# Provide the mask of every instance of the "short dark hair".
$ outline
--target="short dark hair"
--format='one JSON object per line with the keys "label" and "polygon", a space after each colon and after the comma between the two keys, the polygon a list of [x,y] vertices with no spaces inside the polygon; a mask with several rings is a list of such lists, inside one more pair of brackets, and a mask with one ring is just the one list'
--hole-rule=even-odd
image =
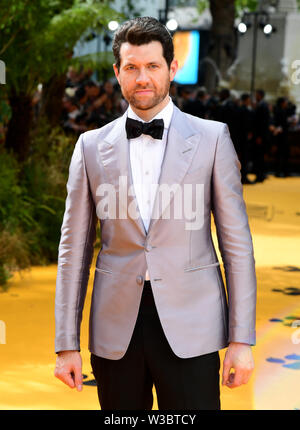
{"label": "short dark hair", "polygon": [[241,96],[241,101],[244,102],[250,98],[250,94],[248,93],[243,93]]}
{"label": "short dark hair", "polygon": [[223,88],[222,90],[221,88],[220,95],[221,99],[224,100],[230,97],[231,94],[230,93],[229,89],[225,88]]}
{"label": "short dark hair", "polygon": [[256,92],[258,94],[262,97],[260,98],[264,98],[265,96],[265,91],[262,89],[257,89]]}
{"label": "short dark hair", "polygon": [[156,19],[152,17],[139,17],[129,20],[122,24],[116,32],[114,36],[112,47],[114,56],[116,61],[116,66],[119,70],[121,61],[120,54],[121,44],[127,42],[133,45],[140,45],[147,44],[153,41],[158,41],[162,44],[163,54],[169,68],[171,63],[174,58],[174,49],[172,37],[166,26],[161,23]]}

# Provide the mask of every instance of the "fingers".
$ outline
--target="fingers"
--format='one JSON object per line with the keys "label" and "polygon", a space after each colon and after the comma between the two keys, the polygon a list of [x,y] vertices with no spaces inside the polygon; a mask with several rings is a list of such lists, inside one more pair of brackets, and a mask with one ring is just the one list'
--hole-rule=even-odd
{"label": "fingers", "polygon": [[231,362],[225,359],[223,363],[223,370],[222,381],[222,385],[227,385],[229,381],[229,377],[231,368]]}
{"label": "fingers", "polygon": [[[247,344],[240,343],[236,342],[231,342],[227,350],[223,364],[223,379],[222,384],[230,388],[235,388],[247,383],[254,369],[254,362],[252,354],[251,347]],[[233,373],[229,372],[233,369]]]}
{"label": "fingers", "polygon": [[241,386],[244,382],[244,372],[240,369],[236,369],[234,373],[230,373],[229,378],[226,384],[228,388],[235,388]]}
{"label": "fingers", "polygon": [[77,391],[82,391],[82,379],[83,379],[82,375],[81,368],[80,369],[76,369],[76,371],[74,377],[75,381],[75,385],[77,389]]}
{"label": "fingers", "polygon": [[64,354],[57,358],[56,366],[54,372],[54,376],[61,380],[64,383],[71,388],[75,388],[76,387],[78,391],[82,391],[82,382],[83,378],[82,373],[81,360],[78,355],[69,355],[64,356]]}
{"label": "fingers", "polygon": [[235,367],[234,372],[230,373],[231,367],[228,371],[228,365],[225,369],[225,374],[223,371],[223,379],[222,384],[227,386],[229,388],[235,388],[248,383],[252,373],[252,369],[247,369],[240,367]]}
{"label": "fingers", "polygon": [[56,377],[71,388],[73,388],[75,387],[75,383],[73,375],[74,375],[72,368],[68,368],[65,366],[57,369],[57,366],[54,372],[55,377]]}

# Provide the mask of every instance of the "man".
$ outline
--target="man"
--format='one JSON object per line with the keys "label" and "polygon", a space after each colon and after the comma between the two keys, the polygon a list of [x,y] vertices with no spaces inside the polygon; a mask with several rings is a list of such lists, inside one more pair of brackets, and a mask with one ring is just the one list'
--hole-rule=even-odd
{"label": "man", "polygon": [[[255,344],[255,320],[256,282],[252,243],[240,180],[240,165],[225,124],[203,120],[183,113],[170,101],[169,88],[178,68],[174,55],[172,39],[167,29],[154,18],[142,17],[128,21],[119,28],[114,37],[113,50],[116,60],[114,71],[129,107],[122,117],[103,127],[83,134],[77,142],[71,162],[67,188],[68,192],[60,242],[56,297],[56,350],[58,354],[55,375],[72,388],[82,389],[81,359],[79,338],[81,318],[93,251],[97,218],[101,219],[101,249],[97,258],[91,306],[89,347],[93,371],[97,382],[101,409],[138,409],[151,410],[153,404],[152,389],[155,384],[159,409],[219,409],[219,350],[228,346],[223,368],[223,384],[233,388],[247,382],[253,369],[251,345]],[[211,235],[211,210],[214,215],[226,275],[229,304],[228,308],[223,280]],[[184,210],[192,203],[201,219],[191,222],[191,211],[172,218],[168,213],[179,207],[181,192],[196,186],[197,193],[186,194]],[[116,205],[107,216],[101,197],[106,187]],[[161,189],[178,185],[170,198],[159,199]],[[127,193],[125,200],[123,186]]]}
{"label": "man", "polygon": [[240,99],[241,101],[239,112],[239,138],[240,142],[238,155],[241,163],[241,180],[243,184],[253,184],[254,182],[250,181],[247,176],[248,170],[248,164],[252,157],[253,153],[252,149],[253,137],[253,111],[251,108],[251,98],[249,93],[242,94]]}
{"label": "man", "polygon": [[288,99],[284,97],[279,97],[276,102],[273,111],[272,125],[270,127],[272,131],[277,148],[276,155],[275,167],[276,171],[275,176],[280,177],[285,177],[289,175],[289,168],[288,164],[289,154],[289,142],[288,135],[290,123],[289,124],[290,111],[289,106]]}
{"label": "man", "polygon": [[205,92],[201,89],[196,92],[197,91],[193,92],[190,88],[190,92],[186,92],[187,98],[183,104],[182,109],[182,111],[191,115],[203,118],[205,117],[205,105],[204,101],[205,97]]}
{"label": "man", "polygon": [[214,118],[216,120],[227,124],[236,152],[238,152],[240,143],[238,138],[239,124],[239,108],[238,106],[232,97],[230,92],[226,87],[220,91],[219,98],[219,104],[217,107]]}
{"label": "man", "polygon": [[268,140],[270,121],[270,113],[268,105],[265,99],[265,93],[263,89],[257,90],[255,95],[256,101],[256,106],[254,110],[254,144],[255,142],[254,151],[254,172],[256,175],[256,182],[262,182],[266,179],[265,164],[264,158],[267,151]]}

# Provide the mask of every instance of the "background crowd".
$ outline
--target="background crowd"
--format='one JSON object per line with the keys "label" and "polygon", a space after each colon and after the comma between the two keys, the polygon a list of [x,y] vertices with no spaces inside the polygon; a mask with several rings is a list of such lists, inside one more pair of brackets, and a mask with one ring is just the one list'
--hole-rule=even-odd
{"label": "background crowd", "polygon": [[[201,118],[222,121],[228,125],[233,142],[241,163],[242,183],[249,184],[257,182],[263,182],[267,176],[267,172],[270,166],[266,164],[266,157],[271,156],[273,160],[272,168],[276,176],[285,177],[291,175],[291,167],[289,163],[291,140],[290,134],[300,130],[300,124],[295,105],[286,98],[281,97],[272,105],[265,100],[265,94],[263,90],[257,90],[254,97],[247,93],[238,94],[225,88],[213,94],[208,94],[204,88],[196,87],[179,86],[173,81],[169,92],[174,103],[183,111]],[[103,126],[123,114],[128,105],[122,96],[117,82],[113,83],[110,79],[100,85],[93,77],[93,71],[77,72],[70,66],[67,76],[65,92],[62,102],[62,111],[61,124],[65,131],[79,134],[85,131]],[[255,179],[249,180],[248,173],[253,173]]]}
{"label": "background crowd", "polygon": [[[265,101],[265,92],[261,89],[256,90],[254,97],[247,93],[239,95],[225,88],[213,95],[207,94],[204,88],[196,89],[188,88],[178,89],[174,84],[171,92],[174,102],[185,112],[199,117],[223,122],[228,125],[233,143],[241,163],[242,183],[262,182],[266,179],[269,166],[266,163],[266,158],[272,154],[274,159],[273,168],[275,175],[279,177],[285,177],[291,175],[291,167],[289,163],[291,142],[290,133],[300,131],[299,117],[296,113],[296,106],[284,97],[279,97],[273,105]],[[256,178],[253,182],[247,178],[248,173],[254,173]]]}

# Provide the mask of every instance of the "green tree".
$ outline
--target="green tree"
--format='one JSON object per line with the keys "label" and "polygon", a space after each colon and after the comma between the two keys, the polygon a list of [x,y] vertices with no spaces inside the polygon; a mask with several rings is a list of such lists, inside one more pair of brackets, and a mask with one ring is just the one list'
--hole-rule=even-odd
{"label": "green tree", "polygon": [[8,96],[12,112],[6,137],[6,147],[14,152],[21,161],[26,159],[30,145],[30,132],[33,116],[32,97],[39,83],[45,84],[55,77],[60,77],[65,74],[71,61],[74,47],[78,40],[88,31],[92,29],[99,31],[112,19],[120,19],[120,14],[111,8],[109,0],[37,0],[33,2],[28,0],[1,0],[1,8],[4,12],[0,17],[0,56],[6,65],[6,75]]}

